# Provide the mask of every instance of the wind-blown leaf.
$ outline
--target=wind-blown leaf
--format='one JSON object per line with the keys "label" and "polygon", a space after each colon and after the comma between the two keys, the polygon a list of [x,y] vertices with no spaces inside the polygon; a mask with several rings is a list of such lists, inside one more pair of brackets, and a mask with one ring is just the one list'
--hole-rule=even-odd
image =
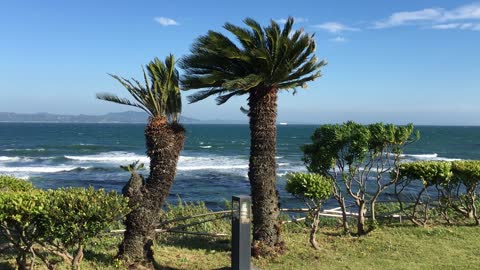
{"label": "wind-blown leaf", "polygon": [[273,19],[268,26],[262,28],[259,23],[249,17],[244,20],[245,28],[228,23],[223,27],[234,36],[236,40],[231,40],[220,32],[210,31],[196,40],[191,49],[191,54],[184,57],[179,64],[185,72],[181,79],[183,90],[201,89],[200,91],[189,96],[187,100],[191,103],[199,101],[213,95],[218,95],[217,103],[222,104],[234,96],[248,94],[253,88],[286,90],[305,86],[307,82],[312,81],[320,76],[320,68],[324,66],[327,62],[317,60],[314,54],[315,48],[315,41],[312,36],[300,30],[293,31],[294,19],[290,17],[282,29]]}
{"label": "wind-blown leaf", "polygon": [[180,90],[179,85],[179,74],[175,67],[175,63],[174,56],[170,54],[163,62],[156,58],[147,65],[146,70],[142,67],[144,84],[140,83],[137,79],[132,78],[133,84],[131,81],[116,75],[108,74],[117,81],[130,93],[134,100],[134,102],[126,98],[121,98],[113,94],[107,93],[100,93],[96,95],[98,99],[139,108],[147,112],[150,116],[164,118],[172,122],[178,122],[182,107]]}

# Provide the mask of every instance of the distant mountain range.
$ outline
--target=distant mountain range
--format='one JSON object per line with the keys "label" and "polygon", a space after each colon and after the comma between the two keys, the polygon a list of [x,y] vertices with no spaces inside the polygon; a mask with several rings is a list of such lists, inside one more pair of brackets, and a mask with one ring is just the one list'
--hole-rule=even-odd
{"label": "distant mountain range", "polygon": [[[82,114],[78,115],[62,115],[46,113],[23,114],[4,112],[0,112],[0,122],[33,122],[56,123],[146,123],[148,118],[147,114],[143,112],[127,111],[126,112],[114,113],[109,113],[102,115],[86,115]],[[195,123],[200,122],[200,120],[181,116],[180,121],[183,123]]]}

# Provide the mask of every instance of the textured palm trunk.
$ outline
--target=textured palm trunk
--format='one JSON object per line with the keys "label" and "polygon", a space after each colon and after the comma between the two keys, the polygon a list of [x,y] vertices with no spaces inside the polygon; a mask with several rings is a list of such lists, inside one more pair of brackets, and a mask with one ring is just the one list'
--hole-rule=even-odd
{"label": "textured palm trunk", "polygon": [[138,185],[139,179],[133,179],[134,175],[132,173],[132,180],[128,183],[133,187],[128,191],[130,199],[129,204],[135,209],[126,217],[126,231],[124,235],[124,239],[120,247],[119,255],[128,261],[150,261],[154,258],[151,249],[155,235],[155,226],[159,221],[160,210],[168,195],[175,178],[178,159],[184,143],[185,138],[183,126],[176,124],[168,124],[164,119],[152,118],[149,122],[145,130],[147,153],[150,159],[150,173],[145,185]]}
{"label": "textured palm trunk", "polygon": [[249,169],[248,175],[251,187],[251,192],[253,208],[253,246],[261,248],[254,252],[261,252],[257,255],[270,255],[268,254],[263,254],[280,243],[279,208],[278,192],[276,188],[276,127],[277,105],[277,89],[273,88],[269,89],[258,89],[251,91],[248,101],[250,111],[249,111],[251,139]]}

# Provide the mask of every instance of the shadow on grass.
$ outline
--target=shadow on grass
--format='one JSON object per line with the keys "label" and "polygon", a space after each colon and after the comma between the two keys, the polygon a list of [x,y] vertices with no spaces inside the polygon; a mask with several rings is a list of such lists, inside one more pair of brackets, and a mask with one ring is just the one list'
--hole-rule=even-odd
{"label": "shadow on grass", "polygon": [[230,243],[230,239],[224,238],[212,238],[201,236],[180,235],[176,235],[168,236],[162,239],[159,239],[158,242],[161,245],[168,245],[181,248],[193,249],[197,249],[217,251],[230,251],[231,249]]}
{"label": "shadow on grass", "polygon": [[16,268],[9,263],[7,262],[1,262],[0,265],[0,269],[5,270],[15,270]]}
{"label": "shadow on grass", "polygon": [[114,260],[114,256],[113,256],[110,254],[106,254],[102,252],[98,252],[91,250],[88,249],[84,250],[84,258],[90,261],[92,261],[106,265],[108,265],[112,264]]}
{"label": "shadow on grass", "polygon": [[163,266],[159,264],[155,261],[153,261],[153,268],[156,270],[180,270],[179,268],[175,268],[166,266]]}

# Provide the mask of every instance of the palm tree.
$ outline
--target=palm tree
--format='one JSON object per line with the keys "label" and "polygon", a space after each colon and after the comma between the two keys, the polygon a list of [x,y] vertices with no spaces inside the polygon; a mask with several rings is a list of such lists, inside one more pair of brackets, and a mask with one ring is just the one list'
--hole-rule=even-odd
{"label": "palm tree", "polygon": [[150,173],[145,182],[138,176],[135,170],[132,171],[132,178],[124,189],[129,195],[130,199],[129,204],[134,207],[132,212],[126,218],[126,229],[123,242],[120,247],[119,255],[128,261],[136,261],[149,260],[153,258],[151,248],[155,226],[158,220],[161,207],[168,195],[174,180],[179,155],[185,140],[185,130],[179,123],[179,117],[181,110],[181,101],[179,85],[179,75],[176,69],[173,55],[169,55],[164,63],[156,58],[146,66],[147,72],[143,69],[144,85],[134,79],[130,80],[114,75],[110,75],[116,80],[130,93],[134,100],[123,98],[107,93],[97,94],[97,98],[108,101],[140,108],[149,114],[149,119],[145,131],[147,154],[150,159]]}
{"label": "palm tree", "polygon": [[[219,95],[216,99],[218,105],[225,103],[232,97],[248,94],[248,111],[251,139],[249,169],[249,177],[253,205],[254,247],[261,247],[256,250],[263,254],[263,247],[272,248],[280,244],[278,192],[276,188],[276,131],[277,97],[278,91],[306,87],[306,82],[312,81],[321,75],[320,68],[327,62],[317,60],[314,54],[315,42],[312,35],[306,34],[301,30],[292,31],[294,20],[290,16],[282,30],[273,19],[268,27],[262,28],[255,20],[248,18],[243,21],[249,28],[243,28],[227,23],[223,27],[237,38],[237,44],[219,32],[211,31],[197,39],[191,48],[191,54],[183,58],[180,65],[186,71],[182,79],[183,90],[203,89],[187,97],[191,103],[199,101],[213,95]],[[271,249],[265,249],[268,254]]]}

